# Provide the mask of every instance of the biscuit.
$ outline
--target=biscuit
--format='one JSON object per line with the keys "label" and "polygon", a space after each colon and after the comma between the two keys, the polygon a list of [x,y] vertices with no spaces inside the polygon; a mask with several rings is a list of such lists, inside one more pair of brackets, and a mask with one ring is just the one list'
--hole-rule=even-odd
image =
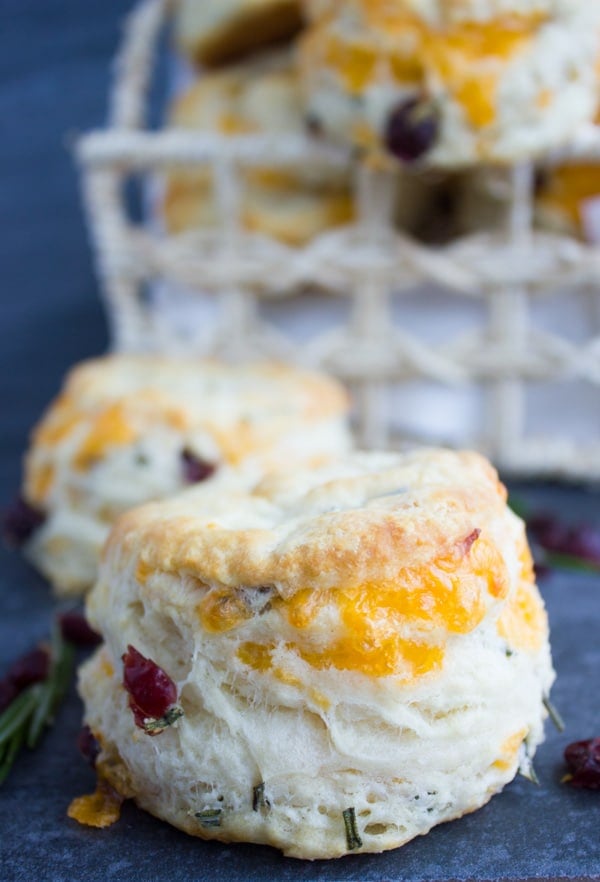
{"label": "biscuit", "polygon": [[[225,134],[301,135],[304,131],[304,114],[298,77],[288,56],[280,55],[202,77],[177,99],[170,114],[170,124],[177,128]],[[299,246],[332,227],[351,222],[355,218],[350,170],[306,162],[299,167],[287,168],[268,165],[245,169],[241,174],[240,218],[243,229],[268,235],[292,246]],[[219,217],[210,169],[184,168],[171,173],[166,180],[162,210],[167,231],[176,234],[190,229],[212,227],[218,225]]]}
{"label": "biscuit", "polygon": [[513,162],[533,157],[568,140],[577,126],[593,119],[598,103],[598,60],[600,53],[600,6],[581,0],[455,0],[384,0],[380,3],[357,0],[341,7],[334,16],[316,22],[301,39],[301,62],[309,112],[328,133],[377,154],[388,149],[405,160],[433,166],[460,166],[482,162]]}
{"label": "biscuit", "polygon": [[[438,824],[479,808],[528,764],[543,735],[544,701],[553,680],[546,614],[535,584],[523,523],[511,512],[494,469],[478,454],[425,449],[410,454],[354,453],[313,469],[295,469],[267,478],[251,492],[211,493],[203,486],[123,515],[108,540],[98,581],[88,598],[88,617],[106,642],[79,672],[86,721],[102,746],[97,766],[100,779],[160,818],[200,838],[270,844],[293,857],[314,859],[395,848]],[[132,659],[138,656],[170,683],[170,698],[151,713],[130,683]]]}
{"label": "biscuit", "polygon": [[344,0],[303,0],[302,5],[302,9],[304,16],[306,22],[316,22],[332,16],[341,7]]}
{"label": "biscuit", "polygon": [[210,67],[230,62],[269,46],[288,41],[299,31],[302,25],[301,0],[178,0],[175,18],[175,37],[180,49],[195,63]]}
{"label": "biscuit", "polygon": [[153,356],[110,356],[83,363],[69,373],[63,389],[35,429],[25,463],[24,497],[30,506],[45,513],[46,520],[25,545],[25,552],[62,595],[84,591],[95,580],[99,551],[115,518],[129,508],[152,499],[164,498],[193,482],[210,478],[209,484],[235,468],[237,479],[253,482],[269,470],[329,456],[349,447],[349,434],[345,421],[348,404],[346,395],[332,379],[275,364],[229,366],[210,360],[164,358]]}
{"label": "biscuit", "polygon": [[536,221],[544,228],[593,242],[597,242],[600,238],[598,207],[600,203],[600,164],[592,161],[578,161],[543,170],[539,173],[535,196]]}

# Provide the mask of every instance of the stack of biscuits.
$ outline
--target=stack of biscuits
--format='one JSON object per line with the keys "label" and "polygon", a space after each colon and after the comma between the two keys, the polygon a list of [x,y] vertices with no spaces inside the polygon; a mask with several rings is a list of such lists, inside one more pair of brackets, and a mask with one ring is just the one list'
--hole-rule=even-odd
{"label": "stack of biscuits", "polygon": [[[179,0],[175,21],[176,40],[198,79],[173,105],[168,121],[175,127],[224,134],[257,133],[276,135],[310,132],[390,168],[399,182],[396,221],[401,229],[426,240],[446,240],[481,223],[481,216],[464,206],[473,202],[472,171],[506,165],[537,159],[568,141],[579,127],[596,120],[599,94],[600,6],[581,0],[306,0],[231,0],[222,2]],[[275,167],[267,163],[244,174],[241,219],[244,229],[266,234],[294,246],[302,246],[327,229],[354,221],[351,166],[343,170],[308,163],[301,168]],[[595,176],[587,165],[538,178],[536,217],[541,225],[579,235],[589,235],[585,203],[597,195]],[[170,176],[165,189],[163,219],[169,232],[214,226],[219,220],[210,173],[185,168]]]}
{"label": "stack of biscuits", "polygon": [[216,361],[149,356],[114,355],[85,362],[70,371],[63,388],[34,431],[32,445],[25,462],[24,503],[40,515],[41,523],[25,543],[25,553],[63,596],[81,594],[95,582],[99,552],[117,516],[141,503],[169,496],[193,483],[227,483],[230,472],[235,469],[237,481],[250,485],[267,472],[295,463],[317,463],[351,445],[346,419],[348,403],[346,394],[334,381],[320,375],[277,364],[227,365]]}
{"label": "stack of biscuits", "polygon": [[[229,135],[257,134],[271,136],[302,135],[305,131],[305,114],[300,77],[294,54],[293,41],[303,26],[302,8],[298,0],[251,0],[247,2],[208,2],[181,0],[175,26],[179,45],[195,73],[192,85],[175,99],[167,120],[173,128]],[[269,163],[267,157],[264,165],[244,170],[242,176],[240,219],[242,228],[248,232],[265,234],[291,246],[302,246],[330,228],[349,223],[354,219],[351,173],[350,169],[310,162],[298,167],[283,167]],[[212,174],[209,169],[183,168],[171,174],[166,182],[162,214],[167,231],[172,233],[213,227],[220,221]]]}
{"label": "stack of biscuits", "polygon": [[77,366],[35,429],[26,459],[21,518],[31,513],[24,552],[64,596],[87,593],[87,615],[104,641],[79,673],[89,742],[95,745],[98,790],[74,800],[68,814],[78,822],[103,827],[115,821],[125,798],[198,838],[270,844],[293,857],[313,859],[395,848],[439,823],[477,809],[528,765],[543,736],[546,700],[553,678],[546,613],[535,583],[523,522],[507,507],[505,490],[492,467],[476,453],[429,449],[404,454],[352,451],[346,393],[327,376],[272,364],[225,365],[214,361],[112,354]]}

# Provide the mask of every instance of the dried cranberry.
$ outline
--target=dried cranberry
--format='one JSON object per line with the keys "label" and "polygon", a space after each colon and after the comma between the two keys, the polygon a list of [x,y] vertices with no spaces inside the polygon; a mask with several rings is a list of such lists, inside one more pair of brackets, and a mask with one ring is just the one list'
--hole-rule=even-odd
{"label": "dried cranberry", "polygon": [[82,613],[75,611],[70,611],[59,615],[59,622],[62,635],[65,640],[78,647],[93,647],[97,645],[101,642],[101,638],[99,634],[91,628],[85,617]]}
{"label": "dried cranberry", "polygon": [[569,553],[586,560],[600,565],[600,527],[582,524],[571,529],[569,538],[570,544],[570,549]]}
{"label": "dried cranberry", "polygon": [[13,682],[12,682],[7,678],[0,681],[0,713],[2,713],[12,702],[18,695],[19,691]]}
{"label": "dried cranberry", "polygon": [[2,530],[5,541],[8,545],[16,547],[22,546],[44,522],[46,518],[45,514],[32,506],[20,496],[4,515]]}
{"label": "dried cranberry", "polygon": [[181,453],[181,458],[185,480],[189,483],[199,483],[211,477],[216,470],[216,465],[204,460],[186,447]]}
{"label": "dried cranberry", "polygon": [[600,790],[600,738],[594,738],[569,744],[564,751],[564,757],[571,774],[568,782],[572,787]]}
{"label": "dried cranberry", "polygon": [[390,113],[387,120],[384,134],[385,144],[390,153],[404,162],[412,162],[419,159],[432,148],[437,138],[439,129],[439,122],[438,115],[433,104],[428,100],[416,96],[400,102]]}
{"label": "dried cranberry", "polygon": [[49,653],[44,649],[40,648],[36,648],[15,661],[8,671],[6,679],[10,681],[16,688],[20,692],[30,685],[44,680],[47,678],[49,670]]}
{"label": "dried cranberry", "polygon": [[81,754],[94,769],[95,767],[97,758],[100,752],[100,744],[87,724],[81,730],[78,736],[77,742],[77,746]]}
{"label": "dried cranberry", "polygon": [[529,519],[527,523],[528,528],[535,541],[544,549],[551,552],[567,555],[600,565],[600,528],[595,526],[583,524],[574,526],[563,525],[554,515],[540,514]]}
{"label": "dried cranberry", "polygon": [[531,534],[538,543],[544,548],[551,551],[562,551],[565,545],[568,541],[568,529],[556,519],[553,515],[543,514],[539,514],[534,516],[527,521],[527,526]]}
{"label": "dried cranberry", "polygon": [[143,727],[145,718],[157,719],[163,717],[176,700],[177,692],[175,684],[162,668],[136,650],[133,646],[129,645],[126,652],[122,657],[124,665],[124,686],[130,696],[130,707],[133,713],[137,725]]}
{"label": "dried cranberry", "polygon": [[478,539],[481,534],[481,528],[475,528],[462,540],[458,544],[459,549],[461,553],[465,556],[468,554],[474,542]]}
{"label": "dried cranberry", "polygon": [[44,680],[48,677],[50,660],[48,650],[37,648],[24,655],[12,664],[4,678],[0,682],[0,713],[7,708],[18,695],[29,686]]}
{"label": "dried cranberry", "polygon": [[535,577],[537,581],[542,581],[546,579],[551,575],[552,571],[550,567],[538,561],[534,561],[534,569]]}

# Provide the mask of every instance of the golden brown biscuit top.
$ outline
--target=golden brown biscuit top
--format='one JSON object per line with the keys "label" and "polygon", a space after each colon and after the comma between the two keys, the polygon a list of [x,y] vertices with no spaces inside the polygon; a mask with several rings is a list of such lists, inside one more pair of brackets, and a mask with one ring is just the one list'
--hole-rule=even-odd
{"label": "golden brown biscuit top", "polygon": [[237,464],[249,456],[266,456],[270,452],[279,455],[282,442],[294,433],[329,424],[343,417],[348,407],[347,395],[339,384],[323,375],[294,369],[277,363],[229,365],[206,359],[182,359],[153,356],[114,355],[83,362],[69,373],[62,392],[51,405],[33,433],[33,444],[27,460],[26,490],[29,501],[42,504],[52,486],[59,461],[76,471],[85,471],[111,451],[132,444],[149,433],[170,432],[192,439],[200,431],[209,437],[224,462]]}
{"label": "golden brown biscuit top", "polygon": [[[348,407],[347,395],[336,381],[321,374],[297,369],[273,362],[269,363],[230,365],[209,359],[189,359],[154,356],[112,355],[83,362],[70,371],[61,394],[48,414],[50,419],[53,409],[79,411],[110,412],[118,422],[117,412],[130,408],[141,413],[156,404],[167,413],[167,419],[182,426],[199,415],[224,426],[245,419],[249,421],[294,419],[299,417],[311,421],[342,414]],[[52,439],[53,433],[49,419],[38,428],[38,434]]]}
{"label": "golden brown biscuit top", "polygon": [[242,664],[256,671],[279,671],[282,651],[304,661],[311,671],[330,669],[351,670],[375,677],[394,675],[409,680],[441,667],[449,639],[470,633],[490,619],[500,648],[504,645],[537,652],[546,632],[545,616],[535,586],[522,523],[507,509],[505,491],[492,467],[479,455],[432,449],[405,454],[355,453],[326,466],[269,477],[251,493],[227,483],[187,491],[176,498],[130,511],[118,521],[108,541],[99,580],[90,600],[90,614],[101,630],[114,631],[109,611],[115,603],[128,604],[134,596],[145,605],[180,609],[185,622],[217,640],[226,634]]}
{"label": "golden brown biscuit top", "polygon": [[505,491],[492,468],[478,454],[431,450],[404,454],[356,454],[330,467],[294,471],[286,477],[267,479],[252,493],[230,491],[220,497],[191,490],[169,501],[140,508],[120,519],[109,544],[125,560],[132,554],[147,572],[188,574],[207,584],[226,586],[273,586],[282,597],[289,598],[306,588],[316,589],[359,584],[374,580],[394,580],[400,568],[427,566],[437,558],[458,556],[477,530],[478,547],[497,541],[496,532],[506,531]]}

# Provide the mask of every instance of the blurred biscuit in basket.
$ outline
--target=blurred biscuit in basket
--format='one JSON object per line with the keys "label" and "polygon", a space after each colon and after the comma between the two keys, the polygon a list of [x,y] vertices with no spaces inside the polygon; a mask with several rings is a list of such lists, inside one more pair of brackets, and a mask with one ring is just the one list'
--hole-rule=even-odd
{"label": "blurred biscuit in basket", "polygon": [[332,14],[321,18],[300,37],[303,77],[310,113],[332,137],[348,141],[374,153],[391,153],[403,161],[430,165],[459,166],[488,161],[511,162],[529,158],[570,139],[577,126],[594,118],[598,102],[598,60],[600,56],[600,5],[583,0],[566,3],[553,0],[464,0],[455,3],[444,0],[351,0]]}
{"label": "blurred biscuit in basket", "polygon": [[25,545],[25,553],[62,594],[76,594],[93,584],[100,549],[116,516],[145,501],[166,497],[192,483],[227,481],[234,470],[236,479],[251,483],[270,470],[323,459],[348,448],[350,441],[346,421],[348,398],[336,382],[325,376],[276,364],[226,365],[215,361],[147,356],[111,356],[82,363],[70,372],[62,390],[36,427],[25,463],[24,500],[46,518]]}
{"label": "blurred biscuit in basket", "polygon": [[192,62],[210,67],[238,60],[244,56],[267,47],[287,42],[300,30],[303,21],[300,0],[178,0],[175,15],[175,34],[177,43],[184,53]]}
{"label": "blurred biscuit in basket", "polygon": [[539,226],[596,243],[600,242],[600,162],[588,160],[566,163],[553,168],[540,168],[536,184],[535,201],[536,220]]}
{"label": "blurred biscuit in basket", "polygon": [[[530,194],[534,226],[541,231],[567,236],[590,242],[600,242],[600,163],[591,160],[572,160],[558,165],[540,164],[532,174]],[[455,177],[456,184],[453,194],[453,228],[460,233],[498,232],[509,228],[511,209],[511,197],[510,174],[505,167],[482,166],[475,169],[463,172]]]}
{"label": "blurred biscuit in basket", "polygon": [[[280,55],[203,76],[177,99],[170,113],[170,125],[176,128],[227,135],[260,134],[276,138],[283,135],[304,135],[305,121],[298,79],[291,60],[287,55]],[[333,167],[313,160],[286,167],[269,164],[244,169],[241,174],[241,221],[244,229],[269,235],[290,245],[301,245],[327,229],[352,221],[354,216],[350,170],[346,167]],[[186,168],[171,172],[166,181],[163,205],[164,220],[168,231],[175,233],[190,229],[212,227],[220,221],[211,171],[207,168]]]}
{"label": "blurred biscuit in basket", "polygon": [[302,0],[302,9],[306,23],[320,21],[333,15],[342,5],[347,0]]}

